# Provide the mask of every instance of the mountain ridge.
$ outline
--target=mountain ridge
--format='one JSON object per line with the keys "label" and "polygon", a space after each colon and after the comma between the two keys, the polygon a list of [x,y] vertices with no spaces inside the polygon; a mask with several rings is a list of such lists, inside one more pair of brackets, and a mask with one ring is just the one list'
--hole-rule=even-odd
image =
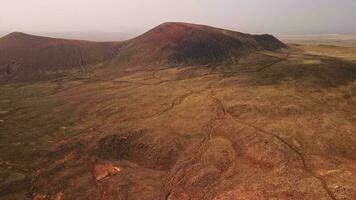
{"label": "mountain ridge", "polygon": [[110,65],[117,69],[134,67],[142,69],[155,68],[158,66],[215,65],[230,63],[236,63],[242,58],[253,52],[264,51],[275,51],[288,47],[272,35],[255,35],[242,33],[203,25],[175,22],[168,22],[160,25],[135,38],[120,42],[96,42],[81,40],[76,40],[62,39],[32,35],[20,32],[14,32],[0,38],[0,79],[37,79],[48,72],[59,71],[81,67],[106,61],[110,61]]}
{"label": "mountain ridge", "polygon": [[211,63],[218,64],[226,62],[231,62],[238,57],[245,55],[249,52],[264,50],[275,51],[281,48],[288,47],[272,35],[254,35],[241,33],[203,25],[173,22],[168,22],[160,25],[133,39],[120,51],[118,57],[122,60],[127,60],[131,65],[168,64],[173,64],[183,65],[187,64],[192,65],[203,65]]}

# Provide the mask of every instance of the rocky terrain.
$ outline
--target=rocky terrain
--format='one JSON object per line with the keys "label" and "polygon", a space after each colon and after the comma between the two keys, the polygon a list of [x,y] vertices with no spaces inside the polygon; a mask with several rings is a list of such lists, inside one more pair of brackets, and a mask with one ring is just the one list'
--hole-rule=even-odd
{"label": "rocky terrain", "polygon": [[[73,65],[70,70],[44,65],[45,71],[62,70],[61,76],[49,77],[45,79],[24,79],[19,74],[4,80],[0,87],[0,199],[43,199],[158,200],[209,199],[213,200],[258,199],[356,199],[356,47],[292,45],[287,46],[272,36],[268,35],[256,36],[199,25],[175,23],[165,23],[134,39],[122,42],[105,44],[105,49],[115,48],[115,55],[103,58],[103,62],[90,62],[86,65]],[[26,62],[20,66],[31,68]]]}

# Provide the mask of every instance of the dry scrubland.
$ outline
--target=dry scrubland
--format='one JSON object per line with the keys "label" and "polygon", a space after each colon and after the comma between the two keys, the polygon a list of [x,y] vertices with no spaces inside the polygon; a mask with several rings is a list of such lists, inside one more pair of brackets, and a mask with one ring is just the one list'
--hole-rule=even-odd
{"label": "dry scrubland", "polygon": [[251,35],[198,25],[179,23],[165,23],[132,40],[116,43],[99,43],[54,39],[14,33],[0,39],[0,127],[0,199],[51,199],[55,200],[76,199],[168,200],[201,199],[221,200],[248,199],[356,199],[356,47],[342,47],[326,45],[290,45],[290,49],[271,35]]}
{"label": "dry scrubland", "polygon": [[[39,199],[213,199],[356,199],[356,48],[347,47],[294,45],[289,49],[274,55],[270,63],[250,63],[235,67],[223,66],[214,68],[203,66],[191,66],[132,72],[110,79],[101,78],[101,71],[80,71],[60,79],[31,83],[3,84],[0,88],[0,153],[0,199],[19,199],[35,197]],[[94,168],[101,164],[108,164],[120,168],[120,172],[99,181],[93,178]]]}

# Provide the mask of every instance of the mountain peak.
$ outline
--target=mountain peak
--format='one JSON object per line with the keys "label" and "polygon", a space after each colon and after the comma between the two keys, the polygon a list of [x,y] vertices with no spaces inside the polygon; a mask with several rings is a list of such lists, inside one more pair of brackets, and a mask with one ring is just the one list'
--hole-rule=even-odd
{"label": "mountain peak", "polygon": [[10,33],[4,36],[3,38],[13,38],[24,37],[31,36],[29,34],[21,32],[13,32],[11,33]]}
{"label": "mountain peak", "polygon": [[140,36],[132,40],[119,54],[116,60],[123,61],[128,61],[129,65],[145,65],[154,66],[158,64],[181,65],[203,65],[210,64],[233,63],[240,58],[254,51],[267,50],[273,51],[287,46],[271,35],[253,35],[202,25],[177,22],[166,22],[152,29]]}

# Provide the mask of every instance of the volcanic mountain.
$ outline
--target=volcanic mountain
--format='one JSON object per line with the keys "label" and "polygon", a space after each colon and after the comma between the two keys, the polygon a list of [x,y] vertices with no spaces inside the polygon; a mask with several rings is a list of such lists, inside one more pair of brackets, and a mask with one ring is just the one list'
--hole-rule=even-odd
{"label": "volcanic mountain", "polygon": [[132,65],[155,65],[159,64],[182,65],[196,65],[217,64],[233,62],[250,53],[263,50],[274,51],[287,46],[271,35],[252,35],[201,25],[182,23],[164,23],[140,36],[132,40],[122,47],[116,59],[121,62],[128,62]]}
{"label": "volcanic mountain", "polygon": [[32,75],[36,77],[41,74],[51,71],[65,70],[96,63],[115,57],[120,43],[78,41],[80,40],[71,40],[59,39],[37,36],[27,34],[18,32],[14,32],[7,35],[0,39],[0,77],[6,78],[17,77],[27,78]]}
{"label": "volcanic mountain", "polygon": [[8,35],[0,39],[0,79],[22,76],[28,77],[34,74],[47,74],[50,72],[82,67],[91,64],[99,63],[108,60],[112,60],[111,65],[114,69],[139,68],[143,69],[154,68],[165,65],[170,66],[203,65],[216,65],[230,63],[236,63],[241,59],[252,53],[262,51],[276,51],[287,46],[271,35],[254,35],[220,29],[202,25],[182,23],[165,23],[158,26],[138,37],[124,42],[94,42],[73,40],[57,39],[30,35],[16,32]]}

